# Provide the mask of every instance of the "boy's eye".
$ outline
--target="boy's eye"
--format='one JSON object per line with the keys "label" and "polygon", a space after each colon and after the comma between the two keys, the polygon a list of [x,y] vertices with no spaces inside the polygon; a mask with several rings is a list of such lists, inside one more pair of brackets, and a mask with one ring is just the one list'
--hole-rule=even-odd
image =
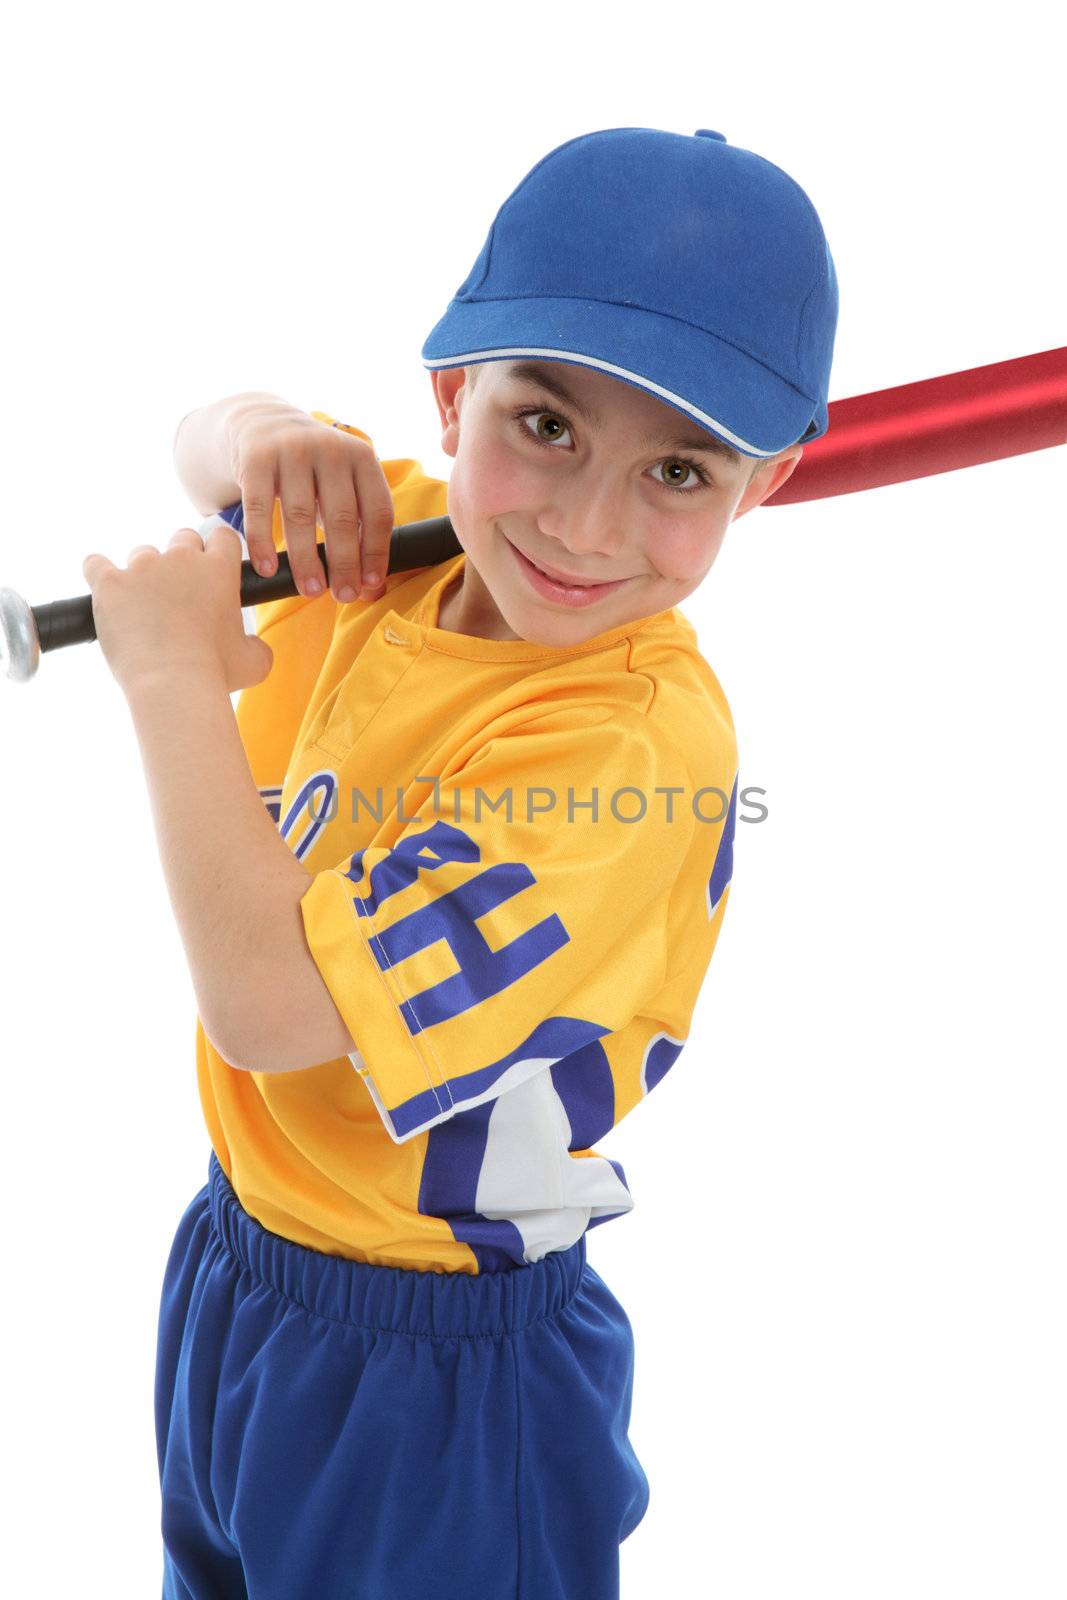
{"label": "boy's eye", "polygon": [[694,463],[682,458],[673,457],[657,463],[654,470],[658,470],[662,467],[674,469],[681,467],[689,475],[680,483],[665,482],[665,487],[692,493],[697,491],[689,487],[690,481],[694,476],[703,483],[707,483],[708,479]]}
{"label": "boy's eye", "polygon": [[[551,448],[557,444],[562,434],[570,433],[570,425],[560,413],[546,408],[528,408],[516,410],[514,415],[523,431],[538,444]],[[656,463],[656,470],[665,467],[682,467],[703,486],[710,485],[710,479],[697,463],[683,456],[673,456]],[[675,492],[690,494],[699,492],[687,476],[680,485],[657,479],[661,486]],[[543,418],[549,419],[549,425],[556,430],[546,437],[541,425]],[[527,425],[527,418],[535,419],[533,428]]]}
{"label": "boy's eye", "polygon": [[[536,434],[539,442],[546,443],[556,443],[560,435],[558,431],[547,437],[541,432],[540,419],[548,417],[555,427],[569,433],[569,425],[555,413],[547,410],[526,410],[518,411],[517,416],[521,419],[532,417],[538,419],[535,425]],[[525,431],[530,432],[528,427]]]}

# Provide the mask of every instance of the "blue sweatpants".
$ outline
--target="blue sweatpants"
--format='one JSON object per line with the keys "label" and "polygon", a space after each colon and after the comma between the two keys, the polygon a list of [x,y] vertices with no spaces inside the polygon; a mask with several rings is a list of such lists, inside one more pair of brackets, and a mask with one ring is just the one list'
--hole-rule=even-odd
{"label": "blue sweatpants", "polygon": [[586,1259],[585,1238],[526,1267],[479,1276],[373,1266],[316,1251],[271,1233],[245,1211],[212,1151],[207,1182],[182,1215],[168,1260],[161,1297],[155,1390],[164,1554],[163,1600],[619,1600],[619,1547],[648,1509],[649,1483],[628,1439],[634,1360],[633,1331],[622,1307]]}

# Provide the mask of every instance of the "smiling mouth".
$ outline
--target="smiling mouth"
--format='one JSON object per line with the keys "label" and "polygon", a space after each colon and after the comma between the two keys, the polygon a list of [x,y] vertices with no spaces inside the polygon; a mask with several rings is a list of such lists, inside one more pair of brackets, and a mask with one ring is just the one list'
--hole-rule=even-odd
{"label": "smiling mouth", "polygon": [[621,581],[617,579],[604,579],[598,580],[573,577],[552,570],[541,565],[516,546],[519,554],[546,577],[553,581],[567,586],[585,588],[599,587],[607,583]]}

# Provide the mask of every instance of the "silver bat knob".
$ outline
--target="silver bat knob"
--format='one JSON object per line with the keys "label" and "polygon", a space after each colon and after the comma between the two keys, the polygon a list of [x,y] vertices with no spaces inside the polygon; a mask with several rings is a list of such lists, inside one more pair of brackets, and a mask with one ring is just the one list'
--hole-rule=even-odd
{"label": "silver bat knob", "polygon": [[37,626],[29,603],[14,590],[0,587],[0,669],[8,679],[18,682],[26,682],[34,676],[38,668],[40,657],[40,647]]}

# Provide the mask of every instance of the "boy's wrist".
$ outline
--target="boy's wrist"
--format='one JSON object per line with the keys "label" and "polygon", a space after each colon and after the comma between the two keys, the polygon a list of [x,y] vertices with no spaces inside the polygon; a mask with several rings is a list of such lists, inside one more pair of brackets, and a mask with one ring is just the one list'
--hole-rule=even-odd
{"label": "boy's wrist", "polygon": [[230,431],[231,421],[252,410],[270,406],[287,408],[285,402],[264,392],[251,391],[227,397],[188,413],[177,426],[173,446],[173,458],[178,477],[190,499],[205,516],[241,499],[239,480],[234,470],[234,453]]}
{"label": "boy's wrist", "polygon": [[241,433],[244,427],[262,417],[292,414],[306,417],[308,413],[277,397],[263,394],[240,397],[227,408],[222,417],[222,434],[226,456],[235,477],[239,466],[238,447]]}
{"label": "boy's wrist", "polygon": [[154,702],[180,697],[185,702],[192,696],[202,693],[208,695],[222,694],[229,698],[230,693],[224,675],[200,657],[180,659],[160,658],[124,677],[120,685],[131,713],[147,708]]}

